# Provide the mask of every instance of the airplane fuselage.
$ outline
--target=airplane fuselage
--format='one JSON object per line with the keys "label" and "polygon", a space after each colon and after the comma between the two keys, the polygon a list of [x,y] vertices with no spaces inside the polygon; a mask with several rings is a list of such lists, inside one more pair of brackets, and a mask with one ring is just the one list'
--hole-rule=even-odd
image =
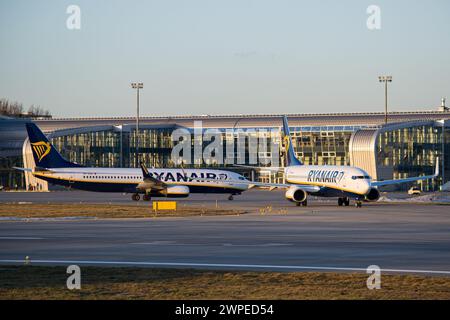
{"label": "airplane fuselage", "polygon": [[[137,168],[98,168],[81,167],[77,168],[53,168],[47,171],[33,171],[34,176],[54,184],[81,190],[104,192],[113,192],[136,193],[139,185],[143,183],[143,177],[142,170]],[[196,169],[148,169],[150,175],[155,178],[171,186],[183,185],[189,187],[189,193],[216,193],[237,194],[248,189],[248,184],[241,184],[234,182],[244,179],[241,175],[230,171],[218,170]],[[196,177],[202,179],[201,181],[195,181]],[[227,182],[227,180],[233,180],[233,182]],[[157,192],[152,196],[157,196]],[[209,179],[210,177],[211,181],[204,179]]]}
{"label": "airplane fuselage", "polygon": [[298,166],[290,166],[285,168],[285,172],[286,182],[293,184],[318,186],[322,189],[313,195],[328,197],[336,197],[343,196],[362,197],[369,193],[371,188],[370,184],[371,178],[365,171],[357,167],[345,166],[332,166],[300,165]]}

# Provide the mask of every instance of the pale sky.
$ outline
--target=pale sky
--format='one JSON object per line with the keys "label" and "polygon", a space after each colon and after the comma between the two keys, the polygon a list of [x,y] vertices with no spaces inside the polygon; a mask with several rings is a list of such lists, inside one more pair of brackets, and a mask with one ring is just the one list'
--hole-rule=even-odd
{"label": "pale sky", "polygon": [[[392,75],[394,80],[389,89],[391,110],[416,110],[433,109],[440,104],[441,97],[447,96],[450,104],[450,1],[364,0],[323,1],[267,0],[202,0],[130,1],[94,0],[48,1],[0,0],[0,98],[46,107],[57,117],[130,116],[135,114],[135,93],[130,87],[130,81],[143,81],[145,86],[141,94],[141,115],[306,113],[382,111],[384,107],[384,90],[377,77],[382,74]],[[73,3],[81,8],[81,30],[68,30],[66,8]],[[381,30],[368,30],[366,23],[368,16],[366,9],[371,4],[381,8]]]}

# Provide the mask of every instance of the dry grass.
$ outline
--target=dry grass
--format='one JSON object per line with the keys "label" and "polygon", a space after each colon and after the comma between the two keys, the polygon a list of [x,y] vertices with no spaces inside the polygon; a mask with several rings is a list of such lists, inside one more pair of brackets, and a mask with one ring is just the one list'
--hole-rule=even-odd
{"label": "dry grass", "polygon": [[300,273],[207,271],[186,269],[123,268],[93,267],[82,267],[82,288],[78,291],[69,291],[65,286],[67,276],[65,267],[21,266],[0,266],[0,299],[450,299],[450,277],[433,277],[405,275],[382,275],[382,286],[381,290],[367,290],[366,285],[367,274],[306,272]]}
{"label": "dry grass", "polygon": [[0,204],[0,217],[35,218],[80,217],[107,218],[140,218],[160,216],[184,216],[213,215],[234,215],[247,213],[242,210],[235,210],[208,208],[179,207],[176,211],[160,211],[156,212],[152,210],[150,202],[148,206],[136,205],[117,205],[95,204]]}

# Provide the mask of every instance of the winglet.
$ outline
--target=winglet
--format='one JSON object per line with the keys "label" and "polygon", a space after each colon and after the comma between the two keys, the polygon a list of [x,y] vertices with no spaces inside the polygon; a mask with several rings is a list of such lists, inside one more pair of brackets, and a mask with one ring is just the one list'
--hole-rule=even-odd
{"label": "winglet", "polygon": [[436,177],[439,176],[439,157],[436,158],[436,163],[434,176]]}
{"label": "winglet", "polygon": [[140,161],[140,167],[141,167],[144,179],[148,178],[152,178],[151,177],[149,173],[148,170],[142,161],[141,163]]}

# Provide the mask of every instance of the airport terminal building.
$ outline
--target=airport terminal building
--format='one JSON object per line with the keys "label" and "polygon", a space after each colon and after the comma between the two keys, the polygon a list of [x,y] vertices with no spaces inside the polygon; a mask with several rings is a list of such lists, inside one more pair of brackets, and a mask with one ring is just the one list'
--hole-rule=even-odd
{"label": "airport terminal building", "polygon": [[[221,135],[224,157],[228,155],[228,162],[220,163],[208,161],[193,162],[185,166],[225,168],[239,171],[250,178],[268,182],[282,182],[282,175],[267,171],[234,166],[234,164],[264,166],[264,158],[272,159],[270,166],[284,166],[283,144],[281,136],[282,115],[206,115],[202,116],[140,117],[139,137],[136,136],[136,118],[70,118],[36,119],[32,120],[47,134],[55,146],[68,160],[89,166],[114,167],[136,167],[136,151],[148,167],[173,167],[177,165],[171,156],[173,148],[177,144],[172,135],[175,130],[182,129],[194,135],[200,124],[203,133],[213,129]],[[417,182],[424,191],[438,190],[450,178],[450,112],[444,108],[440,111],[394,112],[389,114],[386,125],[383,113],[288,114],[294,149],[301,160],[306,164],[327,165],[355,165],[365,170],[376,180],[397,179],[411,176],[433,174],[436,160],[440,162],[441,176],[433,181]],[[46,191],[49,187],[46,182],[13,170],[12,166],[34,167],[34,163],[23,120],[0,118],[0,185],[11,188],[28,188]],[[244,132],[249,137],[243,145],[244,155],[237,152],[239,132]],[[265,138],[266,147],[253,143],[251,138]],[[258,153],[258,163],[252,162],[252,153]],[[210,141],[199,141],[204,149]],[[397,188],[407,189],[411,185],[402,185]],[[229,162],[230,154],[233,160]]]}

